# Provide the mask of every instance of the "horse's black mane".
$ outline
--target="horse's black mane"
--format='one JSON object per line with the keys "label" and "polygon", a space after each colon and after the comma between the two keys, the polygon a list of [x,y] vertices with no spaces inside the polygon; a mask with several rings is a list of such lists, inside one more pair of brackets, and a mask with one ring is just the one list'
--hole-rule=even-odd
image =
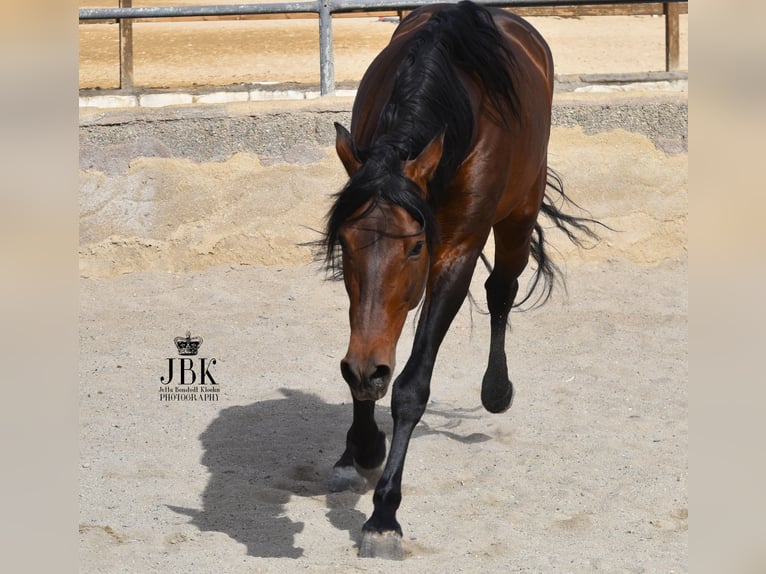
{"label": "horse's black mane", "polygon": [[468,96],[457,70],[480,81],[492,100],[502,121],[504,111],[514,115],[518,114],[518,100],[509,70],[514,64],[512,53],[508,50],[493,21],[490,13],[484,8],[470,2],[460,2],[455,6],[438,12],[415,34],[406,56],[397,69],[395,82],[390,99],[382,111],[375,133],[375,143],[368,153],[374,154],[376,145],[392,146],[399,151],[401,159],[414,159],[436,135],[445,130],[444,156],[430,193],[439,192],[463,160],[471,144],[473,132],[473,114]]}
{"label": "horse's black mane", "polygon": [[[380,202],[393,203],[404,208],[423,225],[427,240],[432,247],[438,236],[435,215],[447,185],[470,149],[473,137],[474,119],[468,95],[459,76],[458,69],[481,83],[494,105],[498,121],[506,122],[519,115],[519,104],[511,76],[514,61],[487,10],[470,2],[462,2],[437,12],[415,33],[406,56],[399,64],[391,96],[382,110],[371,145],[358,151],[362,166],[336,195],[336,200],[327,217],[324,243],[327,267],[338,276],[338,234],[340,227],[365,205],[369,204],[362,217]],[[445,136],[442,159],[428,190],[428,199],[422,198],[414,183],[402,175],[402,162],[417,157],[427,144],[444,131]]]}

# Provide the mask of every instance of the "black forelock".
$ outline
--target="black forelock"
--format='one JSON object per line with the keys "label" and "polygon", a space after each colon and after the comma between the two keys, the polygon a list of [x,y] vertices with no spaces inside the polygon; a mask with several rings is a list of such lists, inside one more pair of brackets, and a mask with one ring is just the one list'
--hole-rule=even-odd
{"label": "black forelock", "polygon": [[419,222],[429,247],[433,246],[437,236],[435,216],[432,208],[424,199],[416,184],[402,173],[401,151],[391,146],[379,146],[349,179],[348,183],[335,196],[335,200],[326,218],[325,239],[325,263],[332,276],[339,277],[341,272],[339,256],[339,233],[344,224],[362,219],[382,203],[400,206],[414,219]]}

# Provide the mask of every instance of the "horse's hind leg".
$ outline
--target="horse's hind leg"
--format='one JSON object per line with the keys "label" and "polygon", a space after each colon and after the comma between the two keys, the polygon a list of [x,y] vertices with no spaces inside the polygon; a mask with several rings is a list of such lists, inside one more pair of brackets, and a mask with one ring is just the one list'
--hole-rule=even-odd
{"label": "horse's hind leg", "polygon": [[358,401],[354,398],[353,422],[347,434],[345,451],[334,466],[329,486],[330,490],[334,492],[346,490],[358,490],[364,488],[367,483],[366,479],[358,473],[358,468],[369,470],[379,468],[382,464],[386,456],[385,433],[379,430],[374,418],[375,401]]}
{"label": "horse's hind leg", "polygon": [[495,255],[494,267],[485,284],[491,324],[491,333],[488,365],[482,383],[481,398],[483,406],[491,413],[501,413],[510,408],[513,398],[513,386],[508,376],[507,360],[505,350],[505,338],[508,325],[508,317],[518,290],[518,278],[528,262],[530,251],[530,239],[536,217],[529,222],[512,215],[494,225]]}

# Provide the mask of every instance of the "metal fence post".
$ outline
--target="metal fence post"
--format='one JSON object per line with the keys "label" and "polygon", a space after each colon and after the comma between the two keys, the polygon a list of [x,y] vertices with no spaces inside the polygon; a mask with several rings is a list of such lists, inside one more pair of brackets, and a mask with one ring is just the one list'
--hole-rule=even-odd
{"label": "metal fence post", "polygon": [[321,0],[319,4],[319,26],[320,48],[320,91],[321,95],[332,95],[335,91],[334,62],[334,56],[332,26],[332,15],[330,3],[331,0]]}
{"label": "metal fence post", "polygon": [[[121,18],[119,21],[119,44],[120,60],[119,64],[120,70],[120,89],[124,90],[133,88],[134,83],[133,74],[133,20],[130,18]],[[119,0],[119,7],[132,8],[132,0]]]}

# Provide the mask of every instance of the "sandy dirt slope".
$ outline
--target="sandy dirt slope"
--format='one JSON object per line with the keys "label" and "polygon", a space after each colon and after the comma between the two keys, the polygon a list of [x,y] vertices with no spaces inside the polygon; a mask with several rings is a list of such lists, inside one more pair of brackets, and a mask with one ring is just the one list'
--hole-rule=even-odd
{"label": "sandy dirt slope", "polygon": [[[312,250],[304,244],[317,238],[332,193],[344,183],[344,172],[332,148],[311,148],[303,145],[287,151],[286,156],[262,157],[249,153],[236,153],[226,160],[200,163],[173,157],[139,157],[118,166],[100,168],[116,171],[83,170],[80,175],[81,189],[80,272],[87,277],[108,277],[139,270],[158,269],[175,272],[192,271],[222,264],[306,264],[313,260]],[[643,136],[621,130],[588,135],[579,128],[555,128],[551,139],[550,162],[564,177],[570,197],[620,233],[608,233],[601,248],[577,252],[570,243],[552,233],[551,239],[566,259],[599,260],[618,257],[645,265],[685,256],[688,154],[665,154]],[[125,145],[110,152],[126,154]],[[143,153],[158,153],[145,145]]]}

